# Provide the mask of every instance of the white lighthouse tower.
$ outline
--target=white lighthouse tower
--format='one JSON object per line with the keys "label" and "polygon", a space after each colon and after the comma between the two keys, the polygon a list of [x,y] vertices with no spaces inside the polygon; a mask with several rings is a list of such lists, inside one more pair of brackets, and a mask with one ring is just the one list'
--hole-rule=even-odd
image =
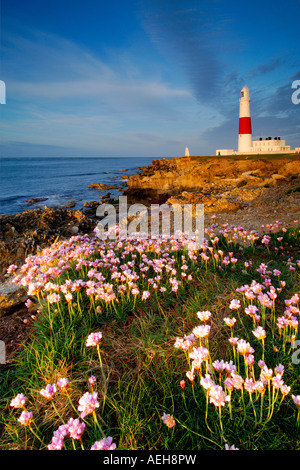
{"label": "white lighthouse tower", "polygon": [[238,148],[238,152],[246,153],[251,151],[252,145],[252,131],[250,109],[250,103],[249,90],[247,86],[244,86],[241,91],[241,97],[239,100],[240,105],[239,116],[239,129]]}

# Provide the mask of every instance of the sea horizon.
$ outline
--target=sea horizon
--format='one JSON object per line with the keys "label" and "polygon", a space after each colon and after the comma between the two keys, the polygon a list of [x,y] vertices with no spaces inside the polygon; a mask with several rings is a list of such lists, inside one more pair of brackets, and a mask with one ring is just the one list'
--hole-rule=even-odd
{"label": "sea horizon", "polygon": [[[145,166],[151,163],[155,158],[141,157],[69,157],[33,157],[1,157],[0,162],[1,167],[0,174],[1,191],[0,198],[0,214],[15,214],[32,209],[57,206],[61,207],[71,202],[75,203],[72,208],[82,210],[84,202],[97,201],[105,192],[87,187],[93,183],[113,184],[120,188],[124,187],[125,180],[121,176],[135,174],[140,166]],[[27,199],[40,198],[44,200],[34,203],[26,203]],[[110,191],[112,197],[116,197],[120,193],[117,188]]]}

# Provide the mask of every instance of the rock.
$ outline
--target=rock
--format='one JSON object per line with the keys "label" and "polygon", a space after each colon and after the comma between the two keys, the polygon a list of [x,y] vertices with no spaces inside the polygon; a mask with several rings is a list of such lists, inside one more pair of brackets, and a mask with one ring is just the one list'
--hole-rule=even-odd
{"label": "rock", "polygon": [[88,188],[97,189],[102,190],[100,191],[105,191],[109,189],[119,189],[119,187],[114,185],[99,183],[92,183],[92,184],[88,186]]}
{"label": "rock", "polygon": [[286,176],[278,174],[272,174],[271,177],[273,180],[278,181],[285,181],[287,180]]}
{"label": "rock", "polygon": [[23,303],[27,300],[27,293],[25,289],[14,283],[10,280],[0,284],[0,317],[7,315],[13,307],[17,306]]}
{"label": "rock", "polygon": [[[13,215],[9,214],[0,215],[0,278],[5,275],[7,267],[11,264],[20,265],[28,255],[36,253],[38,249],[44,248],[51,245],[57,238],[62,239],[66,238],[72,235],[71,227],[78,227],[78,233],[91,233],[95,226],[95,222],[92,218],[81,211],[68,208],[54,208],[26,210],[22,213]],[[6,232],[10,232],[8,237]]]}
{"label": "rock", "polygon": [[65,206],[64,204],[63,208],[72,208],[76,206],[76,201],[72,201],[68,202]]}
{"label": "rock", "polygon": [[8,230],[4,232],[4,238],[7,240],[14,238],[19,235],[18,234],[18,233],[14,226],[9,226],[9,228]]}
{"label": "rock", "polygon": [[33,204],[39,202],[43,202],[47,200],[49,198],[47,197],[41,197],[39,198],[32,198],[25,200],[25,203],[28,204]]}

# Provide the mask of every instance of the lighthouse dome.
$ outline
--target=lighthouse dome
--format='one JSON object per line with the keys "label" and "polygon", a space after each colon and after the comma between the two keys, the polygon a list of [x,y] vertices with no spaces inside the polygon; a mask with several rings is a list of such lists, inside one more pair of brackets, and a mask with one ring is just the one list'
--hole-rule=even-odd
{"label": "lighthouse dome", "polygon": [[247,97],[248,99],[249,95],[249,88],[246,86],[244,86],[241,91],[241,97]]}

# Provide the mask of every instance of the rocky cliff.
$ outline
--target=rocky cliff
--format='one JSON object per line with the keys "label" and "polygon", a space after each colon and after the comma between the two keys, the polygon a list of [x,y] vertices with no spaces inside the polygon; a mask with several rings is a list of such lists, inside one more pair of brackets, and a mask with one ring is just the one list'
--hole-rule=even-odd
{"label": "rocky cliff", "polygon": [[284,221],[291,221],[300,216],[300,155],[293,154],[285,156],[275,155],[270,156],[198,157],[182,157],[170,159],[154,160],[151,165],[139,169],[138,174],[128,177],[126,193],[129,203],[138,202],[148,205],[156,203],[204,204],[206,216],[212,213],[222,215],[224,222],[240,223],[244,222],[251,229],[260,224],[280,218]]}

